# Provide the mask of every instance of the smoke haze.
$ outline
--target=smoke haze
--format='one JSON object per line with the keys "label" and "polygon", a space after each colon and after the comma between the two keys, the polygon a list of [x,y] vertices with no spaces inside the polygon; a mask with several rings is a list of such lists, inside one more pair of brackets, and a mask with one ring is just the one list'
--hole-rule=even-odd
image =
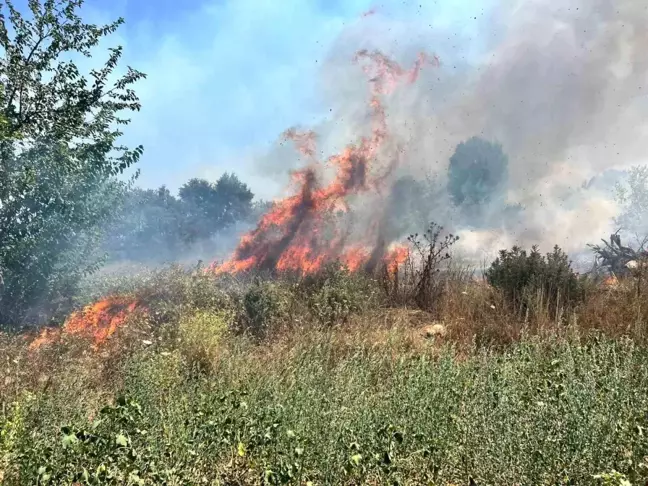
{"label": "smoke haze", "polygon": [[[428,219],[447,226],[461,236],[461,248],[469,255],[482,258],[513,244],[536,245],[548,251],[555,243],[574,255],[613,230],[612,218],[619,212],[610,191],[616,170],[645,162],[648,130],[648,28],[648,6],[636,1],[572,0],[559,3],[539,0],[497,5],[488,24],[475,38],[460,41],[447,34],[447,30],[437,32],[423,16],[398,20],[378,9],[347,29],[333,48],[321,71],[322,94],[331,111],[328,120],[313,128],[318,134],[320,151],[326,156],[368,134],[366,78],[351,60],[358,49],[378,50],[408,66],[420,51],[440,55],[441,67],[424,69],[418,82],[390,96],[385,102],[390,146],[383,152],[400,158],[396,175],[410,174],[419,179],[430,174],[444,184],[449,160],[457,144],[475,136],[500,143],[509,158],[509,181],[505,202],[522,205],[522,214],[503,216],[501,203],[495,202],[485,211],[488,228],[471,226],[452,207],[445,191],[438,191],[436,200],[426,208]],[[258,160],[260,169],[272,167],[279,180],[301,163],[297,155],[288,156],[285,147]],[[598,184],[586,184],[595,176]]]}

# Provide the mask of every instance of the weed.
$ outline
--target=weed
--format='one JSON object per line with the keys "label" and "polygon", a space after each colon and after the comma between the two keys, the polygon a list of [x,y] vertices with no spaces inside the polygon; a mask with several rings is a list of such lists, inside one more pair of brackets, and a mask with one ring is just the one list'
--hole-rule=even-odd
{"label": "weed", "polygon": [[199,311],[181,317],[178,325],[179,349],[186,360],[189,368],[196,371],[209,371],[225,334],[230,326],[233,317],[223,312],[205,311]]}
{"label": "weed", "polygon": [[288,292],[277,283],[255,279],[254,283],[250,286],[243,296],[242,304],[244,312],[242,318],[242,329],[257,337],[264,337],[270,330],[283,324],[288,324],[291,294]]}
{"label": "weed", "polygon": [[368,277],[361,274],[354,274],[345,269],[337,267],[328,268],[316,290],[312,292],[309,301],[310,307],[315,318],[320,324],[328,326],[335,324],[346,324],[352,315],[360,313],[378,304],[378,294],[376,284]]}

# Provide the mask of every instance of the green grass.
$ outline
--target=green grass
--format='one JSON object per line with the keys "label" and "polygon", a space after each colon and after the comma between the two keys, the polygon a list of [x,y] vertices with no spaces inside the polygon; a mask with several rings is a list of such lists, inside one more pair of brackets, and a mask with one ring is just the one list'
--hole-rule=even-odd
{"label": "green grass", "polygon": [[580,345],[576,339],[525,340],[498,354],[481,351],[461,354],[427,341],[418,341],[403,329],[372,333],[316,332],[263,348],[232,337],[214,357],[209,372],[190,366],[180,350],[156,349],[155,345],[133,354],[119,366],[119,385],[97,400],[108,406],[89,419],[84,404],[74,404],[73,397],[86,391],[87,382],[67,380],[64,386],[24,395],[6,409],[1,428],[5,484],[91,484],[307,484],[467,484],[470,476],[480,485],[604,484],[593,475],[618,471],[636,485],[647,479],[648,430],[648,351],[627,341],[599,340]]}

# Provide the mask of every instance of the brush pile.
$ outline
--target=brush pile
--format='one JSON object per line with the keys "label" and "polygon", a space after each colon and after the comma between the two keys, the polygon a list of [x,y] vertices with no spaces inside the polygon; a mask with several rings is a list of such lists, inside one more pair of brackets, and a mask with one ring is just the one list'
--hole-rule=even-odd
{"label": "brush pile", "polygon": [[630,247],[622,245],[620,236],[618,231],[610,235],[610,242],[602,239],[603,245],[589,245],[595,255],[595,265],[594,272],[596,273],[602,269],[612,275],[619,277],[628,276],[633,270],[644,266],[648,260],[648,252],[645,248],[648,241],[648,237],[644,238],[637,251]]}

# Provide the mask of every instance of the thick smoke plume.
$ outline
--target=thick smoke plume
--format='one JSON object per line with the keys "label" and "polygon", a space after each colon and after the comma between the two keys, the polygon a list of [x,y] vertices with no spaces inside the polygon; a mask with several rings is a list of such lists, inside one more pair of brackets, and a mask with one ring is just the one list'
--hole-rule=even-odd
{"label": "thick smoke plume", "polygon": [[[324,98],[333,116],[312,132],[289,131],[288,135],[302,151],[301,166],[293,175],[299,189],[281,203],[296,202],[289,211],[291,224],[283,226],[277,241],[269,236],[268,222],[275,216],[267,214],[259,227],[242,240],[233,258],[221,268],[230,270],[250,266],[295,266],[294,261],[305,259],[316,265],[333,255],[344,256],[350,234],[370,234],[376,237],[373,248],[384,248],[422,227],[399,227],[392,222],[405,217],[389,206],[404,207],[388,197],[395,182],[406,174],[422,181],[428,175],[439,186],[418,206],[427,220],[438,222],[462,236],[460,245],[467,255],[482,258],[512,244],[539,245],[547,251],[556,243],[574,255],[610,232],[618,209],[605,181],[608,173],[645,162],[648,145],[648,9],[641,1],[570,0],[563,2],[540,0],[514,3],[504,1],[491,12],[488,24],[472,40],[457,42],[445,31],[435,31],[423,15],[398,20],[377,8],[342,35],[323,68]],[[509,159],[508,186],[480,212],[479,225],[452,206],[445,187],[448,162],[458,143],[475,136],[501,144]],[[343,153],[330,159],[338,169],[333,184],[347,184],[344,200],[327,198],[327,218],[343,208],[345,220],[344,230],[312,243],[309,238],[322,236],[313,230],[314,195],[321,191],[312,163],[321,153]],[[394,91],[393,84],[419,69],[405,71],[397,63],[414,62],[418,52],[440,52],[440,67],[422,70],[416,83]],[[370,81],[369,111],[362,71],[351,60],[358,51],[375,71]],[[378,179],[368,178],[369,168],[364,160],[381,160],[383,170]],[[272,159],[273,167],[294,167],[296,162]],[[343,147],[359,138],[364,141],[351,150]],[[255,251],[262,245],[268,245],[259,257]],[[362,262],[367,262],[366,248],[362,246]],[[595,177],[604,184],[588,184]]]}

